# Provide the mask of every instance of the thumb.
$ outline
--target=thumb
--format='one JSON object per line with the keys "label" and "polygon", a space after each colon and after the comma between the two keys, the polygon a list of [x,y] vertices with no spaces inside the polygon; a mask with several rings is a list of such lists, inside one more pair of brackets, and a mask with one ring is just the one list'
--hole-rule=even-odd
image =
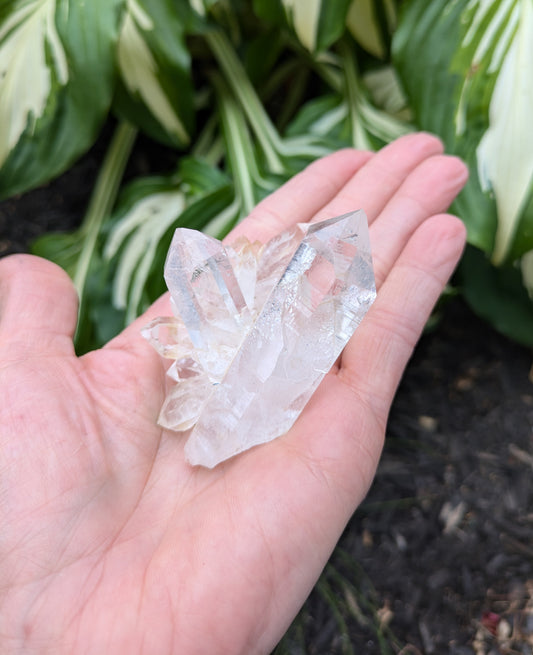
{"label": "thumb", "polygon": [[3,354],[26,358],[44,354],[74,354],[72,339],[76,327],[78,304],[77,294],[69,277],[60,267],[44,259],[29,255],[13,255],[0,260],[0,348]]}

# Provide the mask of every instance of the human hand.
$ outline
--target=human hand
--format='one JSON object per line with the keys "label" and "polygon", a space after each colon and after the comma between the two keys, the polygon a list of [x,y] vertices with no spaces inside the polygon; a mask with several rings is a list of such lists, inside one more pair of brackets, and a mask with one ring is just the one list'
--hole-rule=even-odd
{"label": "human hand", "polygon": [[164,363],[140,336],[140,328],[153,317],[171,313],[167,295],[103,349],[76,358],[72,342],[77,313],[76,293],[66,275],[51,263],[27,255],[0,260],[0,648],[1,653],[152,653],[244,655],[269,653],[285,631],[314,584],[343,529],[371,483],[380,455],[389,407],[404,368],[432,308],[460,256],[466,235],[460,221],[443,213],[466,181],[466,168],[456,159],[443,156],[441,144],[428,134],[406,136],[375,154],[345,150],[315,163],[266,200],[233,233],[264,241],[294,223],[331,217],[362,207],[369,218],[378,297],[333,370],[329,373],[292,429],[285,436],[253,449],[210,470],[190,467],[184,460],[182,436],[160,429],[155,423],[165,394]]}

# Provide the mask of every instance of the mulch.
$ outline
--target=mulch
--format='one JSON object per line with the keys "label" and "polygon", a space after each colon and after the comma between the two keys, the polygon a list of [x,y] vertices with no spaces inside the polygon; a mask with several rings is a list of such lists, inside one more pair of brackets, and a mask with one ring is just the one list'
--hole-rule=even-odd
{"label": "mulch", "polygon": [[374,485],[347,532],[344,547],[353,554],[375,586],[380,602],[390,608],[389,627],[403,645],[412,643],[422,653],[478,654],[533,653],[533,386],[531,378],[531,352],[508,341],[474,316],[460,299],[448,306],[439,328],[423,337],[405,374],[390,415],[387,444]]}

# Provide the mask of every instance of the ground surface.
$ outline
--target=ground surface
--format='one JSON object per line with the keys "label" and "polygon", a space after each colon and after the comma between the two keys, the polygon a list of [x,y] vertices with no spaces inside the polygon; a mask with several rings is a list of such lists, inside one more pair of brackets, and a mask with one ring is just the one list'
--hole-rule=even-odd
{"label": "ground surface", "polygon": [[[326,618],[309,627],[307,653],[395,653],[448,653],[456,655],[512,653],[533,653],[533,387],[529,379],[531,353],[509,342],[473,316],[460,300],[449,306],[437,330],[423,337],[406,372],[391,413],[386,448],[373,487],[346,532],[319,587],[315,591],[309,607],[325,605]],[[352,648],[347,647],[341,620],[327,603],[332,593],[342,598],[341,611]],[[336,636],[322,645],[329,622]]]}
{"label": "ground surface", "polygon": [[[506,340],[472,315],[459,298],[449,303],[437,328],[423,337],[406,372],[392,409],[385,452],[374,484],[363,506],[358,510],[309,601],[276,652],[292,655],[331,655],[355,653],[444,653],[452,655],[533,653],[533,385],[531,381],[531,352]],[[0,256],[26,250],[31,239],[48,230],[66,229],[79,223],[97,170],[98,150],[55,183],[17,199],[0,203]],[[137,172],[150,167],[140,154],[136,162]]]}

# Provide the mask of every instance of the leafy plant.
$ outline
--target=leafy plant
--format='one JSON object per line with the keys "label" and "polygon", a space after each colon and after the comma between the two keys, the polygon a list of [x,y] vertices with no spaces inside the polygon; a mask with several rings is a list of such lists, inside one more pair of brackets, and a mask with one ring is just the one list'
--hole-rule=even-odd
{"label": "leafy plant", "polygon": [[[0,173],[0,195],[4,197],[33,187],[60,173],[93,142],[105,117],[112,111],[121,121],[102,170],[89,211],[81,227],[72,235],[47,235],[34,244],[34,251],[61,264],[71,273],[82,299],[77,345],[80,352],[99,345],[144,309],[163,289],[161,270],[172,232],[177,225],[189,225],[221,237],[259,201],[312,160],[345,145],[374,149],[410,129],[405,121],[374,106],[356,62],[356,44],[344,32],[350,2],[312,3],[312,21],[308,22],[309,2],[191,2],[168,0],[115,0],[95,27],[93,10],[79,0],[15,0],[2,10],[0,38],[5,72],[0,112],[18,118],[18,137],[0,134],[5,155]],[[119,181],[132,148],[136,128],[179,152],[178,166],[164,178],[137,180],[122,190],[115,205]],[[14,85],[13,60],[21,71],[26,61],[22,47],[28,35],[39,32],[42,55],[38,75],[51,83],[40,87],[39,100],[46,120],[38,118],[37,100],[30,94],[38,88],[27,88],[28,108],[24,113]],[[79,24],[63,20],[76,14],[87,27],[84,42],[89,34],[106,46],[85,61],[82,46],[71,61],[70,50],[80,34]],[[69,132],[69,148],[51,145],[59,124]],[[102,88],[92,83],[104,66],[108,73]],[[71,102],[80,113],[65,113],[61,107]],[[36,159],[35,152],[43,153],[34,171],[28,163]],[[82,103],[77,95],[81,85],[84,94]],[[91,111],[92,121],[84,120]]]}
{"label": "leafy plant", "polygon": [[55,0],[9,0],[0,7],[0,146],[0,199],[36,186],[62,172],[93,143],[110,107],[114,88],[114,62],[123,0],[95,0],[91,2],[59,2]]}
{"label": "leafy plant", "polygon": [[[530,119],[533,100],[533,88],[530,82],[533,57],[533,4],[528,0],[479,0],[435,1],[412,0],[407,3],[393,41],[394,60],[420,127],[438,134],[443,138],[448,150],[461,156],[470,166],[470,180],[456,202],[455,209],[468,226],[469,243],[490,256],[490,263],[474,253],[467,253],[460,271],[466,297],[477,310],[503,331],[525,344],[533,345],[532,307],[526,289],[532,290],[531,252],[533,248],[533,132]],[[499,293],[504,280],[514,293]]]}
{"label": "leafy plant", "polygon": [[[344,146],[375,149],[417,126],[441,135],[449,151],[463,156],[471,167],[471,180],[454,208],[468,226],[470,244],[490,256],[466,253],[458,277],[466,298],[483,315],[523,343],[533,344],[530,292],[533,288],[532,145],[528,122],[531,88],[527,83],[533,30],[533,11],[530,0],[454,0],[404,0],[108,0],[7,0],[0,9],[0,125],[10,126],[0,131],[0,199],[31,189],[62,172],[94,142],[104,121],[112,115],[120,121],[84,223],[74,235],[45,236],[33,246],[36,253],[53,258],[72,274],[83,302],[77,346],[81,352],[100,344],[139,313],[162,291],[162,268],[172,232],[177,225],[197,226],[220,238],[260,200],[313,159]],[[119,184],[137,129],[176,152],[176,166],[163,177],[136,180],[119,191]],[[515,292],[502,294],[486,281],[502,278]],[[498,320],[503,310],[511,318]]]}
{"label": "leafy plant", "polygon": [[186,0],[126,0],[116,51],[116,63],[119,74],[116,87],[113,108],[123,118],[142,127],[150,135],[173,146],[182,147],[190,144],[194,128],[193,87],[190,74],[191,60],[185,41],[185,37],[190,9]]}

